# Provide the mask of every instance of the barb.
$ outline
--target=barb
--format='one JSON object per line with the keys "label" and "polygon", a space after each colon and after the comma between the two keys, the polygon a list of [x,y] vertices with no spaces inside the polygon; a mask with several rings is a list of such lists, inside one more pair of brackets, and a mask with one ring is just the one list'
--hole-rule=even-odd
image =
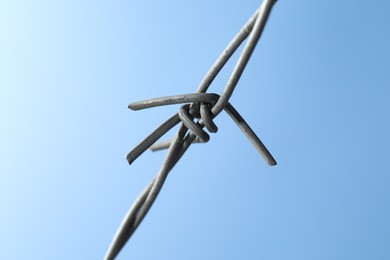
{"label": "barb", "polygon": [[[157,175],[144,190],[136,200],[122,222],[107,252],[105,259],[114,259],[119,253],[146,215],[159,193],[169,173],[184,154],[192,143],[204,143],[209,141],[210,137],[204,128],[211,133],[216,133],[218,129],[213,120],[223,110],[230,116],[270,166],[276,165],[276,161],[259,138],[239,113],[229,102],[231,96],[251,56],[262,33],[272,8],[276,0],[264,0],[260,7],[247,22],[228,45],[207,73],[195,93],[170,96],[141,101],[130,104],[129,109],[138,110],[166,105],[183,104],[178,112],[161,125],[132,150],[126,157],[130,164],[149,148],[154,151],[164,149],[168,149],[167,155]],[[213,81],[224,66],[240,45],[249,36],[248,40],[224,89],[221,95],[206,92]],[[182,122],[173,140],[155,144],[159,139],[180,122]]]}

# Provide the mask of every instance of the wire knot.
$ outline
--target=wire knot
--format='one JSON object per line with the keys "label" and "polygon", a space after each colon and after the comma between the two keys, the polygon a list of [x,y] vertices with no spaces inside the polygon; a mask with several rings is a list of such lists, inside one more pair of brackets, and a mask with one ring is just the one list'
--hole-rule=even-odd
{"label": "wire knot", "polygon": [[[195,102],[197,103],[187,104],[180,107],[179,116],[184,125],[197,137],[197,141],[205,143],[209,141],[210,137],[208,133],[204,130],[202,124],[206,127],[209,132],[214,133],[218,132],[218,128],[213,121],[214,116],[211,111],[211,107],[215,104],[215,102],[209,103],[211,102]],[[194,123],[194,119],[198,119],[198,121]]]}

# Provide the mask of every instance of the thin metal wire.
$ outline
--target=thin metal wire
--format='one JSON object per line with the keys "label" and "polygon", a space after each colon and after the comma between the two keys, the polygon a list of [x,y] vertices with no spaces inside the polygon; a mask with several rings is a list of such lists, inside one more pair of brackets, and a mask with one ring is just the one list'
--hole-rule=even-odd
{"label": "thin metal wire", "polygon": [[[136,102],[129,105],[129,109],[136,110],[175,104],[183,104],[178,113],[171,117],[148,136],[129,153],[126,158],[130,164],[149,148],[154,151],[168,148],[168,153],[158,173],[136,200],[126,215],[117,231],[111,244],[104,259],[114,259],[119,253],[146,215],[159,193],[169,173],[184,154],[192,143],[205,143],[211,138],[204,128],[213,134],[219,130],[212,120],[223,110],[229,115],[259,152],[269,166],[276,165],[276,161],[255,133],[239,113],[229,102],[231,96],[251,56],[262,33],[272,8],[276,0],[264,0],[260,7],[252,16],[228,45],[204,77],[196,92],[192,94],[186,94],[157,98]],[[248,40],[221,95],[206,92],[215,78],[241,44],[249,36]],[[155,144],[159,139],[180,122],[182,122],[173,140]]]}

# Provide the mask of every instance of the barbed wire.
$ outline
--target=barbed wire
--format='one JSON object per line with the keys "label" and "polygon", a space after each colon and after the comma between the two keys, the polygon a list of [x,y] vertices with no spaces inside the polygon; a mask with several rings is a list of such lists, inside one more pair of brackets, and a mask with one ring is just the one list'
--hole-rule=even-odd
{"label": "barbed wire", "polygon": [[[149,148],[153,151],[164,149],[169,150],[157,175],[142,192],[133,204],[120,225],[106,254],[105,259],[114,259],[119,253],[130,238],[149,210],[159,193],[165,181],[166,177],[193,142],[203,143],[208,142],[210,138],[204,127],[211,133],[217,132],[218,128],[212,120],[224,110],[234,121],[259,152],[269,166],[276,165],[276,161],[255,133],[239,113],[229,102],[235,88],[251,56],[262,33],[272,8],[276,0],[264,0],[259,8],[251,17],[229,44],[206,74],[195,93],[169,96],[136,102],[127,106],[133,110],[137,110],[173,104],[183,104],[178,112],[161,125],[132,150],[128,153],[127,158],[129,164],[133,163],[137,158]],[[241,44],[249,36],[247,42],[221,95],[206,92],[213,81],[224,66]],[[159,139],[180,122],[182,122],[173,140],[155,144]]]}

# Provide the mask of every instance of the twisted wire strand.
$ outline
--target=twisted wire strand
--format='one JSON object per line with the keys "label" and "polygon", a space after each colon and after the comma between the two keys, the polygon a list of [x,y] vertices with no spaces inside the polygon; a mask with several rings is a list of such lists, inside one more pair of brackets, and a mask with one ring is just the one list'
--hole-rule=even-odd
{"label": "twisted wire strand", "polygon": [[[133,204],[120,225],[106,254],[105,259],[114,259],[119,253],[135,231],[151,207],[159,193],[169,173],[184,154],[193,143],[203,143],[209,141],[210,137],[205,128],[211,133],[217,132],[218,128],[212,120],[223,110],[229,115],[258,151],[269,166],[276,165],[276,161],[268,150],[248,124],[233,106],[228,102],[252,54],[263,31],[272,8],[276,0],[264,0],[259,8],[241,29],[218,58],[206,74],[198,87],[196,93],[162,97],[132,103],[128,107],[133,110],[138,110],[166,105],[183,104],[178,112],[167,120],[128,153],[127,158],[129,164],[133,163],[138,157],[148,149],[157,150],[168,149],[167,154],[157,175],[143,191]],[[221,70],[241,44],[249,36],[248,40],[221,95],[206,92],[213,81]],[[173,140],[155,144],[159,139],[180,122],[182,122]]]}

